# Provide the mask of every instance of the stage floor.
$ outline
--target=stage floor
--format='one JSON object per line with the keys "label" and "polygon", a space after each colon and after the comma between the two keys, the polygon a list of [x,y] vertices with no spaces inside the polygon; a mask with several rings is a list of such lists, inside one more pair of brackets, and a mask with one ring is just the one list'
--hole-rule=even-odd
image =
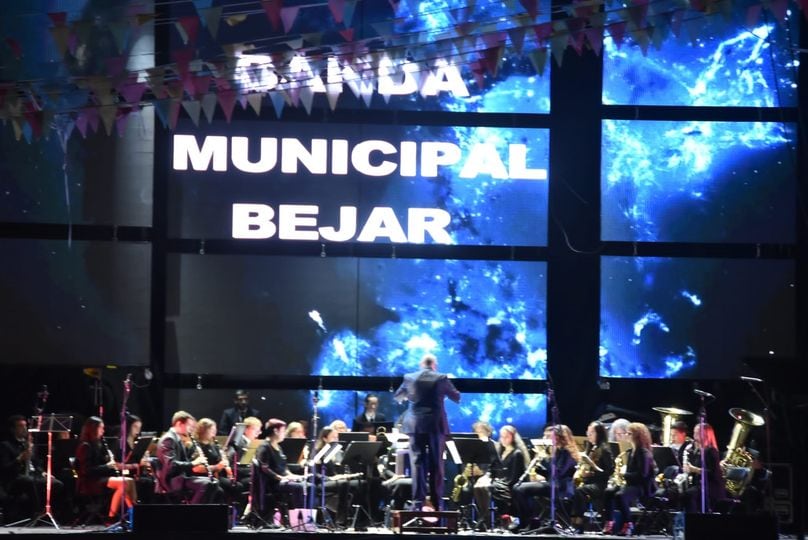
{"label": "stage floor", "polygon": [[[172,532],[158,533],[152,532],[142,533],[126,532],[130,536],[151,540],[158,539],[182,540],[202,537],[206,540],[226,539],[235,535],[260,534],[265,540],[272,540],[272,537],[287,537],[291,535],[298,537],[327,535],[338,540],[351,540],[352,538],[388,540],[399,535],[387,528],[371,528],[366,531],[330,531],[323,529],[313,532],[305,532],[289,530],[256,530],[243,526],[238,526],[225,533],[197,532]],[[36,528],[14,527],[0,528],[0,534],[17,534],[24,535],[31,540],[42,537],[81,535],[86,539],[107,537],[110,533],[100,526],[74,527],[63,527],[56,529],[41,526]],[[479,532],[468,530],[462,530],[455,534],[443,536],[455,536],[489,538],[494,537],[525,538],[559,538],[559,535],[538,534],[526,535],[516,535],[505,531]],[[626,538],[617,536],[608,536],[597,533],[587,533],[580,535],[563,535],[563,537],[575,540],[590,540],[597,537],[606,540]],[[433,534],[421,534],[406,532],[405,536],[413,540],[434,540],[441,536]],[[632,538],[657,539],[670,539],[672,536],[658,535],[639,535]],[[780,535],[779,540],[797,540],[797,535]],[[732,537],[723,537],[719,540],[732,540]],[[123,533],[124,531],[110,531]]]}

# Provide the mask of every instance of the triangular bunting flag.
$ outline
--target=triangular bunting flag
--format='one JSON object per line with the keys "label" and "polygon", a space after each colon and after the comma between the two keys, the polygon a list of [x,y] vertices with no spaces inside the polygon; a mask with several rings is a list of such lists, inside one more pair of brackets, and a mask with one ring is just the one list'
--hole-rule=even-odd
{"label": "triangular bunting flag", "polygon": [[247,95],[247,101],[255,113],[256,115],[260,117],[261,111],[262,102],[264,95],[263,93],[253,93]]}
{"label": "triangular bunting flag", "polygon": [[68,49],[68,43],[70,35],[70,29],[66,26],[62,25],[49,28],[50,33],[56,45],[59,52],[60,58],[64,57]]}
{"label": "triangular bunting flag", "polygon": [[181,102],[183,107],[195,126],[198,127],[201,109],[201,103],[196,100],[190,101],[186,100]]}
{"label": "triangular bunting flag", "polygon": [[281,18],[282,0],[261,0],[262,6],[271,25],[273,30],[276,31],[280,30],[281,26]]}
{"label": "triangular bunting flag", "polygon": [[88,122],[86,114],[82,111],[77,114],[75,124],[82,136],[82,138],[86,138],[87,128]]}
{"label": "triangular bunting flag", "polygon": [[344,12],[345,0],[328,0],[328,6],[334,20],[337,24],[343,23],[344,19]]}
{"label": "triangular bunting flag", "polygon": [[607,27],[609,34],[619,50],[623,42],[625,33],[626,26],[625,22],[621,21],[621,22],[612,23]]}
{"label": "triangular bunting flag", "polygon": [[529,53],[529,58],[537,74],[543,76],[546,65],[548,54],[548,50],[544,48],[540,48],[534,50]]}
{"label": "triangular bunting flag", "polygon": [[130,115],[133,111],[130,109],[119,109],[115,122],[116,131],[119,138],[123,138],[125,134],[127,125]]}
{"label": "triangular bunting flag", "polygon": [[296,19],[300,9],[299,5],[293,7],[286,7],[282,8],[280,14],[284,29],[284,33],[289,33]]}
{"label": "triangular bunting flag", "polygon": [[516,27],[508,30],[508,35],[510,39],[512,47],[517,54],[521,55],[523,50],[524,40],[527,29],[526,27]]}
{"label": "triangular bunting flag", "polygon": [[519,0],[521,4],[530,16],[534,21],[538,14],[538,0]]}
{"label": "triangular bunting flag", "polygon": [[214,39],[217,37],[223,6],[218,6],[214,7],[206,8],[200,10],[200,16],[203,23],[207,28],[210,34]]}
{"label": "triangular bunting flag", "polygon": [[104,125],[107,136],[111,135],[112,128],[114,124],[116,117],[118,108],[114,105],[109,105],[105,106],[101,106],[99,112],[102,121]]}
{"label": "triangular bunting flag", "polygon": [[750,28],[756,27],[759,21],[762,10],[762,5],[758,4],[754,4],[747,7],[746,18],[746,26]]}
{"label": "triangular bunting flag", "polygon": [[339,31],[340,34],[343,38],[344,40],[349,42],[353,41],[354,33],[354,29],[352,28],[347,28]]}
{"label": "triangular bunting flag", "polygon": [[603,27],[598,27],[596,28],[586,28],[584,32],[589,43],[590,47],[597,56],[601,55],[603,36]]}
{"label": "triangular bunting flag", "polygon": [[286,102],[284,95],[282,95],[281,91],[273,91],[269,93],[270,100],[271,100],[277,118],[280,119]]}
{"label": "triangular bunting flag", "polygon": [[343,23],[347,26],[351,26],[355,11],[356,7],[356,0],[346,0],[344,5],[343,18]]}
{"label": "triangular bunting flag", "polygon": [[216,105],[217,103],[217,98],[216,94],[212,93],[207,93],[201,100],[201,106],[207,120],[209,124],[212,123]]}
{"label": "triangular bunting flag", "polygon": [[230,123],[234,107],[237,99],[237,95],[235,90],[230,89],[228,90],[220,90],[218,93],[218,102],[225,116],[227,123]]}
{"label": "triangular bunting flag", "polygon": [[233,27],[245,21],[247,17],[246,14],[238,14],[234,15],[226,16],[225,21],[228,25],[228,26]]}

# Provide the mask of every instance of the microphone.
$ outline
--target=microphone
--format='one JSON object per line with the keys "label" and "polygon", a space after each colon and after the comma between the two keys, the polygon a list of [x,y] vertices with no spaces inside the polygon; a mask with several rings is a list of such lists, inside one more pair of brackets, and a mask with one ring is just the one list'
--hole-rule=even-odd
{"label": "microphone", "polygon": [[694,393],[706,399],[715,399],[715,395],[697,388],[693,390]]}
{"label": "microphone", "polygon": [[744,376],[740,376],[741,381],[750,382],[760,383],[764,382],[762,378]]}

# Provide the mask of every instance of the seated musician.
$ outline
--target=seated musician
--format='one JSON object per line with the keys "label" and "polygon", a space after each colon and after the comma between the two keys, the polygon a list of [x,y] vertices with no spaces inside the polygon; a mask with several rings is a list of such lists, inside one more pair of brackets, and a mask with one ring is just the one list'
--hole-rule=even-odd
{"label": "seated musician", "polygon": [[[154,481],[152,468],[149,453],[147,450],[140,462],[134,465],[134,474],[139,500],[142,503],[149,503],[151,494],[154,492]],[[127,417],[127,422],[126,455],[128,459],[141,435],[143,423],[141,418],[130,413]]]}
{"label": "seated musician", "polygon": [[630,522],[630,506],[639,499],[652,495],[656,490],[655,481],[656,467],[651,449],[651,433],[643,423],[629,423],[627,430],[627,437],[632,446],[621,455],[621,459],[624,464],[625,471],[615,470],[616,481],[610,480],[610,485],[604,495],[604,518],[612,517],[604,526],[603,534],[631,534],[633,526]]}
{"label": "seated musician", "polygon": [[[720,457],[713,428],[710,424],[704,424],[704,431],[699,424],[694,429],[694,443],[693,452],[689,457],[685,466],[683,472],[689,475],[689,485],[683,496],[685,509],[689,512],[701,512],[701,475],[706,469],[707,513],[716,508],[716,502],[726,496],[724,482],[720,465]],[[704,460],[702,464],[702,455]]]}
{"label": "seated musician", "polygon": [[[4,509],[7,521],[13,521],[19,518],[32,517],[44,507],[47,478],[38,455],[31,440],[26,419],[21,414],[8,417],[7,431],[0,445],[0,492],[5,492],[6,498]],[[52,476],[52,500],[54,506],[62,506],[63,483]]]}
{"label": "seated musician", "polygon": [[[228,461],[224,459],[224,456],[215,438],[217,427],[216,423],[210,418],[201,418],[197,424],[194,437],[199,449],[205,457],[207,466],[205,471],[196,475],[213,477],[218,483],[228,502],[238,501],[243,504],[247,502],[243,494],[249,489],[249,477],[245,476],[237,480],[233,478],[233,471]],[[191,456],[196,458],[196,453]]]}
{"label": "seated musician", "polygon": [[676,459],[676,464],[667,466],[662,472],[660,484],[655,496],[667,499],[669,508],[680,508],[682,496],[687,487],[688,474],[683,472],[682,468],[686,464],[692,453],[693,447],[693,441],[688,435],[688,426],[686,422],[679,420],[672,424],[670,433],[671,437],[670,447],[674,452]]}
{"label": "seated musician", "polygon": [[556,497],[570,497],[574,494],[573,477],[576,464],[579,458],[579,452],[571,432],[567,426],[557,424],[544,432],[554,443],[554,451],[550,449],[551,455],[538,460],[535,470],[527,470],[528,481],[519,482],[514,488],[513,495],[520,521],[515,530],[528,527],[534,517],[538,516],[538,508],[535,497],[551,497],[551,475],[555,472]]}
{"label": "seated musician", "polygon": [[379,397],[373,394],[367,394],[364,401],[364,411],[354,418],[351,431],[357,432],[362,431],[375,434],[375,427],[374,422],[382,422],[386,421],[386,416],[382,413],[378,411]]}
{"label": "seated musician", "polygon": [[[190,492],[190,504],[197,504],[211,501],[219,497],[220,490],[216,482],[210,482],[209,478],[196,475],[208,473],[204,463],[205,457],[201,455],[192,459],[193,445],[190,439],[196,428],[196,420],[190,413],[183,411],[177,411],[172,418],[172,426],[161,438],[157,446],[158,469],[156,475],[157,483],[160,489],[168,493],[180,494]],[[191,444],[186,446],[186,441]]]}
{"label": "seated musician", "polygon": [[523,475],[529,462],[529,453],[521,437],[515,427],[511,425],[505,425],[500,429],[498,441],[496,447],[500,465],[499,469],[493,472],[493,479],[491,485],[491,495],[497,506],[498,515],[512,512],[513,499],[512,492],[513,487]]}
{"label": "seated musician", "polygon": [[395,441],[389,448],[386,454],[382,456],[377,465],[377,469],[381,483],[381,502],[392,509],[404,509],[406,504],[412,497],[412,479],[406,474],[408,467],[409,454],[405,445]]}
{"label": "seated musician", "polygon": [[[359,479],[360,474],[351,474],[340,464],[342,451],[335,449],[335,454],[324,464],[314,462],[314,472],[318,487],[317,497],[321,496],[320,488],[324,488],[326,496],[326,508],[335,514],[339,525],[346,523],[348,515],[348,499],[350,489],[356,494],[361,486]],[[321,431],[315,446],[315,457],[321,452],[324,447],[338,444],[338,432],[327,425]]]}
{"label": "seated musician", "polygon": [[489,452],[489,462],[484,464],[474,464],[470,469],[471,477],[465,489],[473,490],[474,500],[481,518],[487,517],[488,510],[490,505],[491,495],[490,489],[494,476],[501,468],[496,445],[492,439],[493,431],[493,427],[487,422],[479,421],[472,424],[472,430],[481,440],[485,441]]}
{"label": "seated musician", "polygon": [[305,484],[303,476],[291,473],[288,469],[286,457],[281,448],[280,443],[285,437],[287,424],[281,420],[273,418],[267,422],[266,429],[267,435],[266,440],[258,449],[256,456],[259,485],[257,492],[261,503],[258,507],[263,507],[263,498],[266,493],[281,494],[288,495],[291,508],[303,508]]}
{"label": "seated musician", "polygon": [[580,530],[583,524],[583,516],[588,506],[598,507],[602,500],[608,481],[614,470],[614,462],[605,427],[599,422],[595,421],[589,424],[586,434],[587,438],[584,453],[592,462],[594,466],[583,457],[579,463],[574,478],[576,486],[574,497],[573,516],[573,526]]}
{"label": "seated musician", "polygon": [[262,428],[261,421],[256,417],[249,417],[244,420],[245,428],[241,437],[231,441],[227,450],[227,460],[233,471],[234,477],[238,480],[250,478],[250,464],[241,464],[240,462],[252,442],[261,436]]}
{"label": "seated musician", "polygon": [[[285,439],[305,439],[306,437],[304,426],[301,422],[293,421],[288,424]],[[304,471],[304,466],[309,454],[309,445],[305,444],[303,449],[296,463],[289,463],[288,466],[290,471],[296,474],[302,474]]]}
{"label": "seated musician", "polygon": [[113,455],[107,446],[103,438],[104,432],[104,424],[101,418],[92,416],[83,424],[76,453],[77,493],[84,495],[100,495],[108,488],[114,490],[110,503],[108,518],[110,522],[114,521],[121,508],[121,500],[123,496],[126,508],[131,508],[137,499],[136,488],[134,479],[120,475],[121,465],[115,462]]}

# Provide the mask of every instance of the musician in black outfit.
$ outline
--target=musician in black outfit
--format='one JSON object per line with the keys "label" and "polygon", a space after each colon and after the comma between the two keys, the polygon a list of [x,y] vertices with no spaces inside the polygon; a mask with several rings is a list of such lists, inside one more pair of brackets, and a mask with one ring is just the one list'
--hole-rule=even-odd
{"label": "musician in black outfit", "polygon": [[134,478],[120,476],[121,465],[115,462],[114,457],[107,446],[103,438],[105,426],[101,418],[93,416],[85,420],[79,439],[79,445],[76,451],[77,493],[85,495],[101,495],[107,488],[115,490],[110,502],[108,520],[113,522],[121,507],[121,496],[125,499],[125,506],[130,509],[137,499],[136,488]]}
{"label": "musician in black outfit", "polygon": [[259,411],[249,405],[249,395],[247,391],[242,389],[235,390],[233,401],[234,406],[223,411],[218,427],[220,435],[229,435],[234,424],[243,422],[250,417],[255,417],[259,419],[259,425],[261,424]]}
{"label": "musician in black outfit", "polygon": [[284,440],[287,425],[284,421],[273,418],[268,421],[266,425],[267,439],[257,450],[256,456],[258,471],[259,488],[257,492],[259,497],[260,507],[263,507],[263,501],[265,493],[288,494],[292,508],[303,508],[305,484],[303,476],[294,474],[288,470],[286,457],[280,446],[280,442]]}
{"label": "musician in black outfit", "polygon": [[[0,492],[5,492],[6,498],[5,508],[7,521],[30,517],[44,508],[46,483],[46,476],[31,443],[26,418],[20,415],[15,415],[8,418],[7,423],[8,428],[4,439],[0,444]],[[54,506],[59,506],[62,501],[63,483],[56,478],[52,478],[52,499]]]}
{"label": "musician in black outfit", "polygon": [[190,504],[197,504],[214,500],[220,498],[221,491],[217,483],[210,482],[208,478],[195,475],[206,472],[203,455],[192,459],[193,445],[190,439],[196,428],[196,420],[189,412],[179,411],[172,416],[172,426],[163,436],[158,443],[157,454],[159,468],[156,475],[158,485],[167,492],[181,494],[186,491],[191,493]]}
{"label": "musician in black outfit", "polygon": [[226,460],[215,438],[216,431],[216,424],[211,418],[203,418],[198,421],[194,438],[199,449],[205,457],[207,464],[206,471],[201,474],[214,478],[224,494],[228,503],[238,502],[243,506],[246,502],[246,493],[249,488],[249,476],[245,475],[237,480],[233,478],[233,474],[230,463]]}
{"label": "musician in black outfit", "polygon": [[538,515],[538,509],[535,503],[535,497],[550,497],[552,488],[551,479],[554,464],[556,496],[560,498],[573,496],[573,480],[578,454],[578,450],[569,428],[563,425],[552,426],[549,432],[550,437],[554,438],[555,452],[552,456],[541,459],[536,466],[536,471],[540,477],[529,478],[530,481],[517,483],[513,489],[513,497],[520,520],[516,530],[529,526],[532,519]]}
{"label": "musician in black outfit", "polygon": [[587,438],[584,453],[598,468],[592,467],[584,458],[580,461],[574,477],[576,485],[573,508],[573,525],[580,529],[583,523],[583,516],[588,506],[599,507],[609,479],[614,470],[614,460],[608,440],[607,432],[604,425],[596,421],[589,424],[586,434]]}
{"label": "musician in black outfit", "polygon": [[371,433],[375,433],[374,422],[386,422],[386,416],[378,410],[379,397],[373,394],[368,394],[364,401],[364,411],[354,418],[351,431],[357,432],[364,431]]}
{"label": "musician in black outfit", "polygon": [[624,453],[625,459],[625,472],[621,473],[624,480],[624,484],[607,489],[604,495],[604,517],[612,516],[613,520],[607,522],[604,527],[603,534],[610,534],[614,533],[622,535],[631,534],[634,526],[630,523],[630,506],[639,499],[646,498],[655,492],[656,487],[654,477],[656,473],[656,467],[651,449],[651,437],[650,432],[645,424],[633,422],[628,425],[628,437],[633,447]]}
{"label": "musician in black outfit", "polygon": [[[725,497],[725,485],[720,466],[720,458],[714,431],[710,424],[705,424],[703,432],[699,424],[694,429],[694,448],[684,472],[691,476],[689,486],[685,492],[684,497],[685,509],[690,512],[701,512],[701,474],[705,468],[707,472],[707,504],[706,511],[709,512],[716,507],[716,502]],[[702,463],[702,453],[704,457],[704,463]]]}

